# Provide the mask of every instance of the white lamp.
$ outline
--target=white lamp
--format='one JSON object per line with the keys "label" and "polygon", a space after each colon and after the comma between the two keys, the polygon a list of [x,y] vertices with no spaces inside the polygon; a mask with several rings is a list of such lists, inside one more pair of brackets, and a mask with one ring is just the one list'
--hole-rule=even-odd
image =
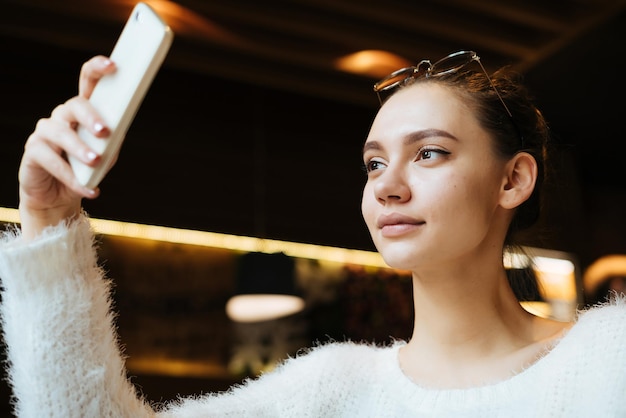
{"label": "white lamp", "polygon": [[226,312],[229,318],[238,322],[256,322],[272,320],[291,315],[304,310],[305,302],[298,294],[295,282],[295,260],[281,252],[275,253],[249,252],[243,255],[239,261],[236,279],[236,294],[230,298],[226,305]]}

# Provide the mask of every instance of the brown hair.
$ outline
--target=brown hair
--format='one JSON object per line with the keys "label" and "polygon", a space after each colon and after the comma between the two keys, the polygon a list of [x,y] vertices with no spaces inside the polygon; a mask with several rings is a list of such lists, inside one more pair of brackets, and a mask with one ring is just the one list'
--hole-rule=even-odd
{"label": "brown hair", "polygon": [[[533,156],[537,163],[538,175],[534,189],[530,197],[517,208],[505,238],[505,247],[512,249],[519,246],[514,242],[517,233],[534,225],[540,217],[542,206],[542,191],[547,176],[548,148],[550,140],[549,128],[542,114],[534,103],[534,99],[523,84],[521,75],[504,66],[490,76],[491,83],[483,71],[464,70],[434,77],[422,77],[410,81],[407,85],[418,83],[440,83],[457,91],[462,99],[471,105],[481,126],[491,135],[496,153],[504,158],[511,158],[517,153],[523,151]],[[511,272],[507,275],[518,300],[528,300],[529,296],[537,294],[537,280],[526,272]],[[501,97],[512,116],[510,116],[501,102]]]}
{"label": "brown hair", "polygon": [[[512,245],[512,238],[516,232],[527,228],[535,224],[541,212],[542,202],[541,192],[546,178],[546,171],[550,134],[548,126],[542,114],[533,102],[533,98],[523,84],[521,75],[507,67],[503,67],[491,75],[491,83],[482,71],[473,71],[465,70],[434,77],[416,79],[408,84],[428,82],[440,83],[457,91],[463,99],[475,109],[476,116],[481,126],[492,135],[495,152],[504,158],[509,158],[522,151],[526,152],[533,156],[537,162],[538,174],[535,187],[530,197],[518,207],[510,226],[505,244]],[[500,96],[513,116],[510,117],[499,98]]]}

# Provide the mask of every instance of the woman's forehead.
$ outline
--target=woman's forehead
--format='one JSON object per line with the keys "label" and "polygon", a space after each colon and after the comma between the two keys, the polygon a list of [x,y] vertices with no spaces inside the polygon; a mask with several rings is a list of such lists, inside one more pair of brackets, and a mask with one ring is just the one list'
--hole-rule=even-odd
{"label": "woman's forehead", "polygon": [[446,101],[452,100],[457,101],[461,100],[459,93],[456,89],[434,81],[419,81],[403,87],[397,90],[383,105],[381,109],[391,106],[395,106],[399,103],[404,106],[411,103],[416,103],[441,100]]}
{"label": "woman's forehead", "polygon": [[414,125],[423,129],[428,128],[442,128],[448,125],[466,124],[477,122],[473,113],[455,90],[435,83],[417,83],[402,89],[389,98],[381,107],[372,126],[372,130],[381,129],[389,130],[391,126],[398,125],[409,127]]}

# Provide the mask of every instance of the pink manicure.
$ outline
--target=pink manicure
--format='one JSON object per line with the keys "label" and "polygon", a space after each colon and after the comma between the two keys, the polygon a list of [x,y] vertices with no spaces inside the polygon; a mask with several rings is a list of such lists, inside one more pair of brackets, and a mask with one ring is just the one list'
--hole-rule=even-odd
{"label": "pink manicure", "polygon": [[91,151],[89,151],[86,153],[86,157],[89,161],[93,161],[97,159],[98,157],[98,156],[95,152]]}

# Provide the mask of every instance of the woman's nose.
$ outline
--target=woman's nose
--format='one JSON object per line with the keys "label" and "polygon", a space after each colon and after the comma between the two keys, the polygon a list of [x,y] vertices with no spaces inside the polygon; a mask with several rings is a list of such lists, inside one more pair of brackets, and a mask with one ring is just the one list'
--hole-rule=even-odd
{"label": "woman's nose", "polygon": [[398,203],[408,201],[411,197],[411,191],[404,174],[401,170],[388,167],[382,175],[376,180],[377,182],[374,188],[374,192],[377,200],[383,204],[388,203],[393,201]]}

